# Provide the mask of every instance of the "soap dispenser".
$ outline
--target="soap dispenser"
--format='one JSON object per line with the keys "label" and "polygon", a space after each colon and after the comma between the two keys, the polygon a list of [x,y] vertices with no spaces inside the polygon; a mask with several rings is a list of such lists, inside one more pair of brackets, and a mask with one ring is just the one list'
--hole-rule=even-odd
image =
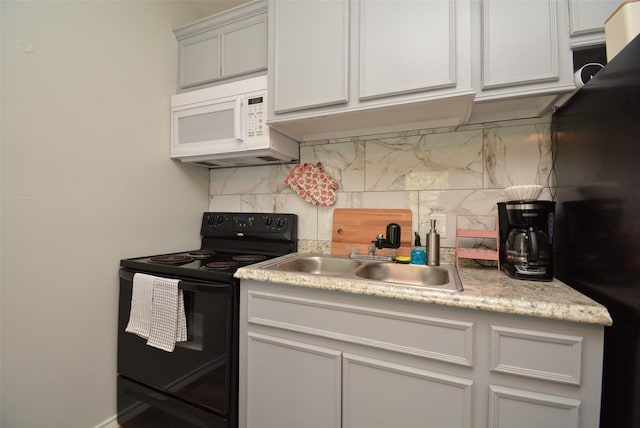
{"label": "soap dispenser", "polygon": [[419,234],[416,232],[414,232],[415,239],[413,248],[411,252],[411,264],[415,264],[424,265],[426,264],[426,255],[425,251],[421,246],[421,242]]}
{"label": "soap dispenser", "polygon": [[431,229],[427,236],[428,254],[428,260],[427,264],[430,266],[439,266],[440,240],[440,236],[436,229],[436,220],[432,219],[431,222]]}

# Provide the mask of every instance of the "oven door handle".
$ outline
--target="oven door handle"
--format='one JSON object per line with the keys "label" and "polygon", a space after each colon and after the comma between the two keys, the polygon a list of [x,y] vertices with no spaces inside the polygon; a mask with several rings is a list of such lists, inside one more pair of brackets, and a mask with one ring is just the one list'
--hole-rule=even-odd
{"label": "oven door handle", "polygon": [[219,283],[200,283],[188,281],[181,280],[178,285],[179,289],[184,291],[199,292],[205,292],[224,291],[229,289],[233,286],[231,284]]}
{"label": "oven door handle", "polygon": [[[178,287],[184,291],[199,292],[206,292],[225,291],[229,289],[234,285],[226,283],[206,282],[198,282],[191,280],[180,280]],[[135,273],[127,270],[120,270],[120,278],[132,282]],[[173,279],[174,278],[164,277],[165,278]],[[154,276],[162,277],[158,275],[154,275]]]}

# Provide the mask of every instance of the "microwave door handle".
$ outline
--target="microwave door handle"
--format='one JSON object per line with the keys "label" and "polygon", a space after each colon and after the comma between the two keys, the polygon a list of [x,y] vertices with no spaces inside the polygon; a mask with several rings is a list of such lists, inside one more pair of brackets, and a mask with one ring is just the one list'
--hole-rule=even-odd
{"label": "microwave door handle", "polygon": [[244,131],[243,126],[244,122],[243,117],[244,119],[244,98],[245,97],[241,96],[236,99],[235,103],[236,103],[234,111],[235,111],[234,120],[234,137],[236,140],[241,142],[244,141]]}

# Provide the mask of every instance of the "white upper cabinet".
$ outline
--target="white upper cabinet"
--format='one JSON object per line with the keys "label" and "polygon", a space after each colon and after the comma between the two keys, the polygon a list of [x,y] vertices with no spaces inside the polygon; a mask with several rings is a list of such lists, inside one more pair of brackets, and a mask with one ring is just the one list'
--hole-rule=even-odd
{"label": "white upper cabinet", "polygon": [[221,62],[222,78],[230,77],[262,70],[266,70],[267,64],[267,12],[258,15],[221,28],[222,43]]}
{"label": "white upper cabinet", "polygon": [[526,85],[537,82],[559,81],[559,24],[557,19],[558,13],[556,0],[524,1],[485,0],[483,4],[482,17],[482,89]]}
{"label": "white upper cabinet", "polygon": [[419,127],[457,125],[467,121],[474,94],[471,85],[470,47],[471,43],[470,0],[418,0],[388,1],[366,0],[269,0],[270,37],[269,64],[270,89],[272,93],[269,125],[300,140],[308,140],[376,132],[388,132]]}
{"label": "white upper cabinet", "polygon": [[366,99],[456,86],[455,3],[447,0],[434,0],[427,2],[411,2],[369,1],[362,2],[360,8],[360,17],[359,99]]}
{"label": "white upper cabinet", "polygon": [[178,91],[205,87],[223,79],[230,79],[238,76],[264,74],[267,68],[267,4],[266,0],[249,3],[203,19],[174,31],[178,44]]}
{"label": "white upper cabinet", "polygon": [[485,0],[474,3],[474,21],[480,23],[476,30],[478,44],[474,46],[474,85],[477,91],[471,122],[503,120],[539,116],[549,110],[560,95],[574,90],[572,57],[569,45],[568,8],[565,0],[510,1],[505,0]]}
{"label": "white upper cabinet", "polygon": [[274,46],[272,74],[274,82],[273,88],[274,110],[277,113],[348,102],[348,77],[349,5],[348,0],[327,1],[323,0],[299,1],[278,1],[270,3],[273,26],[273,42]]}
{"label": "white upper cabinet", "polygon": [[407,130],[540,116],[548,112],[574,90],[572,48],[604,42],[602,27],[618,0],[343,0],[269,0],[269,89],[272,95],[269,107],[269,125],[301,141]]}
{"label": "white upper cabinet", "polygon": [[199,34],[179,42],[179,59],[178,86],[182,89],[220,79],[221,74],[220,47],[220,36],[218,32],[208,32],[203,34]]}
{"label": "white upper cabinet", "polygon": [[569,0],[569,21],[571,40],[571,46],[575,48],[605,44],[604,24],[607,19],[622,2],[622,0]]}

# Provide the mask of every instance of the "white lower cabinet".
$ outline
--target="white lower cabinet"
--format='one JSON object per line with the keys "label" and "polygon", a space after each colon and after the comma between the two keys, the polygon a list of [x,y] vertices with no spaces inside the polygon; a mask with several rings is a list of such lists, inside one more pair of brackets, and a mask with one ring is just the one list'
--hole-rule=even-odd
{"label": "white lower cabinet", "polygon": [[[249,333],[248,337],[247,382],[247,402],[250,406],[247,416],[247,427],[390,427],[397,426],[470,427],[472,381],[385,360],[368,357],[273,336]],[[445,412],[432,412],[432,406],[461,409],[465,411]]]}
{"label": "white lower cabinet", "polygon": [[523,428],[544,426],[558,428],[597,427],[599,418],[603,337],[603,327],[432,305],[391,299],[244,280],[241,284],[240,337],[240,426],[253,428],[286,427],[457,427]]}
{"label": "white lower cabinet", "polygon": [[[343,357],[343,412],[342,427],[415,427],[419,426],[436,427],[456,427],[465,428],[471,426],[472,380],[448,375],[386,360],[365,357],[355,354],[345,353]],[[457,409],[454,411],[437,411],[437,409]]]}
{"label": "white lower cabinet", "polygon": [[341,376],[342,356],[340,351],[277,337],[250,333],[248,337],[247,380],[247,400],[251,405],[251,411],[247,413],[247,426],[268,428],[289,427],[341,427]]}
{"label": "white lower cabinet", "polygon": [[[489,390],[489,427],[495,428],[502,427],[534,428],[547,427],[580,427],[579,418],[580,400],[554,395],[537,393],[533,391],[490,385]],[[597,420],[595,425],[583,425],[597,427]]]}

